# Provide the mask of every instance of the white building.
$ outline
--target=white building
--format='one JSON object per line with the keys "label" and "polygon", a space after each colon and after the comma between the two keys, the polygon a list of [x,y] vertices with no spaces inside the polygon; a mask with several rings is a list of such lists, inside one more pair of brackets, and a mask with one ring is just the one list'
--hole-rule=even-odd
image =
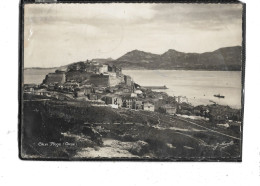
{"label": "white building", "polygon": [[185,96],[177,96],[176,98],[175,96],[175,101],[179,103],[188,103],[188,98]]}
{"label": "white building", "polygon": [[101,65],[99,69],[99,73],[103,73],[108,72],[108,65]]}
{"label": "white building", "polygon": [[135,90],[135,92],[138,96],[139,95],[143,93],[141,90]]}
{"label": "white building", "polygon": [[131,98],[136,98],[137,96],[137,94],[135,93],[131,93]]}

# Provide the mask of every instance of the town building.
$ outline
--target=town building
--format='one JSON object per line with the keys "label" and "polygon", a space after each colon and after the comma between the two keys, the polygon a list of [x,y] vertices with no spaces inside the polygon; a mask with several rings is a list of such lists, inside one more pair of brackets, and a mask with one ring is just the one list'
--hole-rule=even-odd
{"label": "town building", "polygon": [[185,96],[175,96],[175,101],[179,103],[179,104],[182,103],[188,103],[188,98]]}
{"label": "town building", "polygon": [[85,90],[83,89],[78,89],[80,90],[76,90],[74,93],[75,97],[85,97]]}
{"label": "town building", "polygon": [[88,95],[87,93],[87,98],[90,100],[98,100],[98,96],[96,94],[90,93]]}
{"label": "town building", "polygon": [[45,89],[36,89],[38,90],[34,90],[34,95],[48,96],[50,96],[50,92]]}
{"label": "town building", "polygon": [[134,109],[138,110],[142,110],[143,108],[143,102],[140,100],[135,100],[134,99],[133,104]]}
{"label": "town building", "polygon": [[35,84],[24,84],[24,93],[34,94],[35,87],[36,88],[37,88],[39,87]]}
{"label": "town building", "polygon": [[83,86],[82,87],[75,90],[74,93],[75,97],[83,97],[88,96],[89,99],[90,96],[88,95],[95,93],[94,87],[93,89],[91,85],[85,85]]}
{"label": "town building", "polygon": [[73,91],[77,88],[79,87],[79,83],[75,82],[65,82],[64,84],[59,86],[61,88],[62,86],[62,89]]}
{"label": "town building", "polygon": [[131,93],[131,97],[133,98],[137,98],[137,94],[135,93]]}
{"label": "town building", "polygon": [[138,94],[136,95],[141,95],[143,92],[140,90],[135,90],[134,93]]}
{"label": "town building", "polygon": [[122,88],[122,92],[125,93],[131,93],[131,89],[126,87],[124,88]]}
{"label": "town building", "polygon": [[108,72],[108,65],[100,65],[99,67],[99,71],[100,75],[101,73],[105,73]]}
{"label": "town building", "polygon": [[122,106],[126,108],[133,109],[134,107],[134,101],[137,99],[130,96],[132,95],[128,93],[127,94],[123,94],[122,96],[122,100],[123,104]]}
{"label": "town building", "polygon": [[154,102],[155,106],[155,110],[157,110],[162,107],[162,106],[167,104],[167,101],[164,99],[158,99],[158,100]]}
{"label": "town building", "polygon": [[47,90],[52,91],[54,91],[58,85],[56,84],[57,85],[53,84],[50,84],[47,86]]}
{"label": "town building", "polygon": [[153,104],[148,102],[147,102],[143,104],[143,110],[147,111],[151,111],[154,112],[155,108]]}
{"label": "town building", "polygon": [[171,114],[176,114],[177,110],[177,107],[172,105],[162,105],[164,106],[160,107],[160,111],[164,113]]}
{"label": "town building", "polygon": [[102,100],[105,101],[106,104],[109,105],[117,105],[117,107],[122,107],[123,102],[122,101],[122,100],[119,96],[115,95],[107,95],[103,97]]}
{"label": "town building", "polygon": [[132,78],[130,76],[124,75],[124,81],[127,86],[131,86],[132,84]]}

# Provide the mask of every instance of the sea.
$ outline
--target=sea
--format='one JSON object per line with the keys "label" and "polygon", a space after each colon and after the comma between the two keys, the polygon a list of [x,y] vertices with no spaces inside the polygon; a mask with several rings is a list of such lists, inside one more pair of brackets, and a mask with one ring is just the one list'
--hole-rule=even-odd
{"label": "sea", "polygon": [[[123,70],[123,74],[131,76],[136,83],[142,86],[165,86],[169,89],[154,90],[165,92],[170,96],[186,96],[191,104],[195,106],[200,105],[206,105],[211,104],[215,102],[222,105],[227,105],[233,108],[241,109],[241,71],[208,71],[166,70]],[[24,72],[24,83],[27,84],[35,83],[36,84],[40,84],[48,73],[56,71],[53,69],[25,69]],[[213,97],[217,94],[225,96],[225,98]]]}
{"label": "sea", "polygon": [[[195,106],[200,105],[206,105],[211,104],[215,102],[222,105],[227,105],[233,108],[241,109],[241,90],[242,86],[241,81],[241,71],[208,71],[166,70],[124,70],[123,73],[132,77],[135,82],[140,85],[145,86],[165,86],[169,89],[161,90],[163,89],[155,90],[165,92],[170,96],[186,96],[191,104]],[[213,97],[218,94],[225,96],[225,98]]]}
{"label": "sea", "polygon": [[24,72],[24,84],[41,84],[45,78],[48,73],[52,73],[55,72],[55,69],[25,69]]}

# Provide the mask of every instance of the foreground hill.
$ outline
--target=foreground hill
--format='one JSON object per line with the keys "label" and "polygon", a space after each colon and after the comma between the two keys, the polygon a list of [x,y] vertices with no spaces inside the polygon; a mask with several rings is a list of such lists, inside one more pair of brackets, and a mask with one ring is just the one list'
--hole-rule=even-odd
{"label": "foreground hill", "polygon": [[125,69],[170,69],[193,70],[222,70],[226,71],[233,70],[241,70],[241,66],[242,64],[241,59],[242,47],[240,46],[221,48],[212,52],[200,53],[202,54],[196,53],[185,53],[181,52],[171,49],[164,53],[160,55],[136,50],[129,52],[124,55],[116,60],[109,62]]}

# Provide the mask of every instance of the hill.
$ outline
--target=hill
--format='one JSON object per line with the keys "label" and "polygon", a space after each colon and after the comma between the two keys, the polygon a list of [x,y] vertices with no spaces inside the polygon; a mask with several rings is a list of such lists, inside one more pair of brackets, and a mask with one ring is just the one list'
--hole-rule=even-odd
{"label": "hill", "polygon": [[212,52],[201,53],[187,53],[181,52],[171,49],[164,53],[160,55],[137,50],[132,51],[127,53],[121,57],[116,60],[109,62],[125,69],[152,69],[150,70],[159,69],[171,69],[194,70],[224,70],[222,71],[237,70],[235,71],[241,70],[242,48],[241,46],[235,46],[233,47],[229,47],[221,48]]}
{"label": "hill", "polygon": [[[201,70],[224,71],[240,71],[242,67],[242,46],[234,46],[230,47],[221,48],[217,50],[211,52],[199,53],[187,53],[181,52],[171,49],[166,52],[162,54],[155,54],[147,52],[136,50],[131,51],[122,56],[115,60],[111,58],[104,59],[102,58],[91,59],[101,64],[108,64],[115,65],[124,69],[141,69],[156,70],[160,69],[169,70]],[[47,68],[41,68],[33,67],[24,69],[34,69],[43,70],[50,69],[51,71],[54,69],[62,70],[66,70],[69,65],[76,64],[74,63],[73,63],[59,67]]]}

